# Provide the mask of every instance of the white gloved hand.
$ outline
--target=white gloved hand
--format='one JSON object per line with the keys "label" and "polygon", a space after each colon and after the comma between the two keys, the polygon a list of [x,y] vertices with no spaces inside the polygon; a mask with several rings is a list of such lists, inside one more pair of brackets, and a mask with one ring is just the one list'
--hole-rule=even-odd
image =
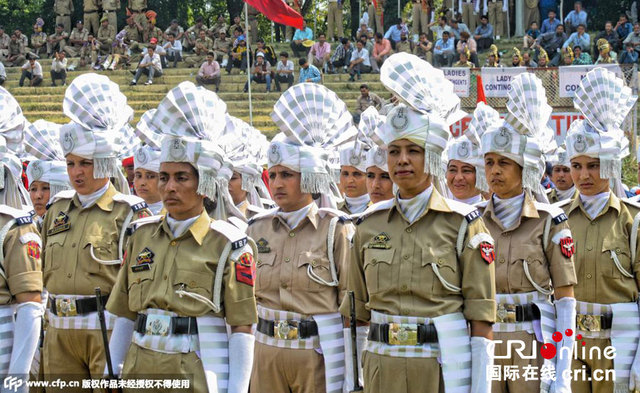
{"label": "white gloved hand", "polygon": [[492,340],[482,337],[473,336],[470,339],[472,358],[472,374],[471,393],[487,393],[491,392],[491,379],[487,377],[488,368],[493,365],[494,357],[494,348],[495,346]]}
{"label": "white gloved hand", "polygon": [[[19,303],[16,307],[16,320],[14,326],[14,336],[8,375],[17,377],[24,380],[18,392],[27,392],[26,382],[36,349],[39,341],[42,318],[44,311],[42,304],[34,302]],[[6,389],[3,383],[2,388],[3,393]],[[7,391],[16,391],[12,389]]]}
{"label": "white gloved hand", "polygon": [[[557,350],[557,354],[555,358],[556,379],[552,383],[550,389],[550,393],[571,393],[571,379],[570,374],[572,361],[573,349],[576,333],[576,300],[572,297],[565,297],[554,302],[556,311],[556,331],[562,334],[563,338]],[[571,336],[566,336],[565,331],[570,328],[573,333]],[[562,374],[568,370],[568,374],[566,379]]]}
{"label": "white gloved hand", "polygon": [[[354,372],[351,332],[350,328],[343,329],[345,366],[345,380],[343,384],[343,392],[347,393],[352,391],[355,385],[353,376]],[[360,385],[364,387],[364,382],[362,368],[362,355],[366,346],[369,328],[369,326],[360,326],[356,328],[357,362],[359,381]]]}
{"label": "white gloved hand", "polygon": [[[114,373],[116,377],[121,377],[123,365],[127,353],[131,343],[134,330],[134,321],[123,317],[117,317],[114,325],[109,343],[109,347],[112,363]],[[105,365],[104,374],[105,378],[109,376],[107,364]]]}
{"label": "white gloved hand", "polygon": [[246,393],[249,388],[249,384],[252,370],[254,354],[255,336],[245,333],[232,333],[229,342],[229,372],[228,393]]}

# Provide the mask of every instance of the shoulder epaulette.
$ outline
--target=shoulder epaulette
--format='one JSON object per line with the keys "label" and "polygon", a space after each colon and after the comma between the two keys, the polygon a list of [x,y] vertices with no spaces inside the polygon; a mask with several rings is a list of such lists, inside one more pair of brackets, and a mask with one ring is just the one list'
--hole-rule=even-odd
{"label": "shoulder epaulette", "polygon": [[355,222],[356,226],[363,222],[366,218],[379,211],[387,210],[393,207],[394,203],[394,199],[389,199],[391,200],[381,201],[370,206],[362,213],[359,216]]}
{"label": "shoulder epaulette", "polygon": [[260,198],[260,202],[265,210],[271,209],[278,206],[272,200],[265,198]]}
{"label": "shoulder epaulette", "polygon": [[570,198],[552,204],[550,205],[557,207],[561,209],[565,206],[571,203],[572,203],[573,199],[571,198]]}
{"label": "shoulder epaulette", "polygon": [[247,222],[243,220],[240,218],[232,216],[233,217],[228,217],[227,221],[242,231],[246,233],[248,226]]}
{"label": "shoulder epaulette", "polygon": [[476,206],[471,205],[451,199],[445,198],[447,204],[451,210],[465,217],[468,223],[470,223],[481,217],[479,210]]}
{"label": "shoulder epaulette", "polygon": [[27,211],[18,209],[5,205],[0,205],[0,213],[10,216],[13,218],[18,226],[29,224],[33,222],[33,218],[31,214]]}
{"label": "shoulder epaulette", "polygon": [[52,205],[57,202],[61,200],[66,200],[71,199],[76,195],[76,191],[74,190],[65,190],[59,192],[53,196],[47,205],[47,209]]}
{"label": "shoulder epaulette", "polygon": [[621,199],[621,201],[628,205],[632,206],[635,208],[640,209],[640,200],[639,198],[640,196],[633,196],[635,197]]}
{"label": "shoulder epaulette", "polygon": [[551,215],[554,224],[557,225],[563,222],[568,220],[568,218],[562,209],[556,205],[546,204],[547,203],[534,202],[534,205],[538,211],[543,211]]}
{"label": "shoulder epaulette", "polygon": [[118,193],[112,197],[115,202],[120,202],[129,204],[132,210],[137,213],[139,211],[148,208],[147,203],[141,198],[137,196],[133,195],[127,195]]}
{"label": "shoulder epaulette", "polygon": [[477,203],[472,206],[474,206],[479,209],[485,209],[490,201],[486,200]]}
{"label": "shoulder epaulette", "polygon": [[154,215],[156,216],[151,216],[139,219],[132,222],[131,222],[126,230],[128,235],[130,235],[133,233],[142,226],[148,224],[161,222],[164,217],[163,215]]}
{"label": "shoulder epaulette", "polygon": [[351,221],[351,216],[346,213],[343,211],[337,209],[327,208],[319,208],[318,210],[318,214],[319,214],[321,218],[323,218],[329,215],[333,217],[338,217],[341,223],[342,222],[347,222]]}
{"label": "shoulder epaulette", "polygon": [[248,205],[247,208],[247,210],[253,213],[260,214],[264,213],[268,211],[268,209],[263,208],[259,206],[252,205]]}
{"label": "shoulder epaulette", "polygon": [[270,209],[263,212],[254,216],[248,221],[248,225],[250,226],[251,225],[255,222],[262,219],[269,218],[273,217],[276,212],[277,212],[278,208],[276,207],[277,208]]}
{"label": "shoulder epaulette", "polygon": [[231,223],[225,221],[219,220],[215,220],[211,222],[210,227],[212,229],[224,236],[231,242],[232,246],[232,250],[236,250],[243,247],[247,244],[248,240],[247,235]]}

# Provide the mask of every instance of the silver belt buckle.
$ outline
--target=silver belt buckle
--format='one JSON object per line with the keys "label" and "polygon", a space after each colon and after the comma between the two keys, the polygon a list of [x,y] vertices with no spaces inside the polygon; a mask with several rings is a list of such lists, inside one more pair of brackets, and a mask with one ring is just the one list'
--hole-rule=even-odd
{"label": "silver belt buckle", "polygon": [[75,298],[55,298],[56,312],[57,316],[69,317],[78,315],[77,311],[76,300]]}
{"label": "silver belt buckle", "polygon": [[288,340],[294,340],[299,338],[298,327],[298,322],[289,320],[275,320],[274,323],[274,337],[279,339]]}
{"label": "silver belt buckle", "polygon": [[518,305],[512,304],[498,304],[496,314],[496,322],[501,323],[516,323],[516,306]]}
{"label": "silver belt buckle", "polygon": [[162,336],[168,336],[171,323],[171,317],[167,315],[147,315],[145,327],[145,335]]}
{"label": "silver belt buckle", "polygon": [[388,340],[389,345],[395,345],[414,346],[418,345],[418,324],[409,324],[389,323],[389,327]]}

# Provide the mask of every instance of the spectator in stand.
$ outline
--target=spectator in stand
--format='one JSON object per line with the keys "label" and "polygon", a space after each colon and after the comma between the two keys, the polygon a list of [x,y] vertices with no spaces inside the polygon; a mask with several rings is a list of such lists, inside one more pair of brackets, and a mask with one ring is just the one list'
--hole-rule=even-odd
{"label": "spectator in stand", "polygon": [[570,34],[576,31],[578,26],[581,25],[587,26],[587,19],[588,15],[582,8],[582,2],[577,0],[574,4],[574,10],[570,11],[568,15],[565,17],[564,22],[567,32]]}
{"label": "spectator in stand", "polygon": [[30,51],[28,37],[22,33],[20,29],[18,27],[14,32],[17,36],[19,40],[22,44],[27,52],[29,52]]}
{"label": "spectator in stand", "polygon": [[238,68],[242,72],[247,69],[247,51],[246,42],[244,38],[238,42],[238,45],[232,48],[229,59],[226,69],[227,73],[230,73],[233,67]]}
{"label": "spectator in stand", "polygon": [[294,81],[294,65],[292,61],[288,59],[288,53],[283,51],[280,55],[280,61],[277,63],[275,77],[276,91],[281,93],[281,83],[286,83],[288,84],[287,88],[289,88],[293,85]]}
{"label": "spectator in stand", "polygon": [[166,40],[168,39],[168,35],[169,33],[173,33],[176,39],[181,41],[184,37],[184,31],[183,27],[180,26],[178,21],[177,19],[173,19],[170,24],[170,25],[164,32],[164,39]]}
{"label": "spectator in stand", "polygon": [[275,66],[277,60],[276,53],[272,46],[265,43],[263,38],[258,38],[256,42],[256,47],[254,50],[253,62],[257,60],[257,54],[261,52],[265,57],[265,61],[269,63],[271,66]]}
{"label": "spectator in stand", "polygon": [[54,34],[49,35],[47,42],[47,53],[49,57],[53,57],[54,52],[62,52],[66,44],[66,40],[70,37],[69,36],[64,29],[64,25],[61,23],[56,26]]}
{"label": "spectator in stand", "polygon": [[561,66],[568,66],[573,65],[574,57],[571,47],[567,47],[562,49],[562,61]]}
{"label": "spectator in stand", "polygon": [[537,64],[538,68],[545,68],[549,67],[549,60],[547,52],[542,48],[540,48],[538,58]]}
{"label": "spectator in stand", "polygon": [[7,67],[21,66],[25,64],[26,54],[25,48],[22,43],[19,41],[18,37],[15,33],[11,35],[11,39],[9,45],[8,54],[6,59],[4,62]]}
{"label": "spectator in stand", "polygon": [[229,37],[233,37],[236,30],[239,29],[242,34],[243,30],[242,24],[241,20],[241,17],[237,14],[233,19],[234,23],[229,28]]}
{"label": "spectator in stand", "polygon": [[433,44],[429,41],[426,33],[421,33],[419,37],[418,43],[416,45],[414,49],[414,54],[418,57],[432,64],[432,50]]}
{"label": "spectator in stand", "polygon": [[374,93],[371,93],[369,88],[367,84],[361,84],[360,87],[361,96],[358,97],[357,102],[357,107],[353,114],[353,119],[355,124],[359,124],[361,115],[366,109],[372,106],[376,108],[379,112],[382,108],[384,101],[379,96]]}
{"label": "spectator in stand", "polygon": [[521,67],[523,59],[521,53],[518,48],[515,48],[514,46],[514,52],[512,56],[512,62],[511,67]]}
{"label": "spectator in stand", "polygon": [[221,68],[225,68],[227,65],[229,55],[231,48],[231,40],[226,37],[226,30],[220,30],[217,37],[214,42],[214,51],[216,59],[220,64]]}
{"label": "spectator in stand", "polygon": [[185,61],[186,65],[190,68],[198,67],[198,65],[205,61],[209,51],[213,51],[213,40],[206,35],[206,30],[202,29],[199,32],[199,37],[195,40],[194,45],[194,50],[193,54],[185,56]]}
{"label": "spectator in stand", "polygon": [[373,50],[373,41],[369,39],[370,38],[366,35],[361,35],[360,37],[360,41],[362,42],[365,49],[371,54]]}
{"label": "spectator in stand", "polygon": [[182,52],[183,48],[181,42],[174,37],[176,36],[172,33],[167,34],[168,41],[162,46],[166,53],[166,56],[161,56],[162,64],[164,68],[169,68],[168,61],[173,62],[173,67],[176,68],[179,61],[182,61]]}
{"label": "spectator in stand", "polygon": [[303,21],[302,29],[296,29],[291,44],[291,48],[293,52],[295,57],[301,57],[303,51],[305,56],[308,54],[309,48],[303,45],[303,41],[308,40],[313,40],[313,33],[311,29],[306,25],[306,21]]}
{"label": "spectator in stand", "polygon": [[219,88],[221,80],[221,71],[219,63],[215,59],[215,55],[213,51],[209,51],[207,55],[206,61],[201,65],[196,77],[196,81],[197,85],[201,86],[211,84],[215,85],[215,89],[216,93],[219,92]]}
{"label": "spectator in stand", "polygon": [[524,49],[528,49],[533,47],[535,43],[535,41],[541,33],[539,29],[538,30],[538,25],[536,21],[532,22],[529,29],[525,34],[523,38],[523,47]]}
{"label": "spectator in stand", "polygon": [[225,20],[224,15],[220,14],[217,19],[216,23],[210,27],[209,31],[209,35],[216,40],[219,38],[221,32],[224,31],[225,33],[225,37],[229,26],[228,25]]}
{"label": "spectator in stand", "polygon": [[625,50],[620,56],[619,60],[619,64],[635,64],[638,62],[639,54],[634,49],[634,47],[632,43],[629,43],[625,44]]}
{"label": "spectator in stand", "polygon": [[195,20],[195,25],[188,28],[184,35],[184,41],[185,45],[184,46],[186,51],[193,50],[196,45],[196,40],[201,37],[200,31],[204,31],[207,36],[209,31],[208,27],[204,23],[202,16],[198,16]]}
{"label": "spectator in stand", "polygon": [[[557,4],[557,0],[540,0],[539,6],[540,8],[540,12],[541,16],[548,15],[549,12],[553,11],[554,13],[557,12],[558,8]],[[549,30],[550,31],[555,31],[555,26]]]}
{"label": "spectator in stand", "polygon": [[492,45],[489,50],[489,54],[485,62],[485,67],[487,67],[502,68],[503,66],[500,62],[500,55],[496,46]]}
{"label": "spectator in stand", "polygon": [[356,44],[356,49],[352,53],[351,60],[348,69],[350,76],[349,81],[353,82],[356,75],[358,80],[361,80],[361,74],[371,72],[370,56],[368,52],[364,47],[362,42],[358,41]]}
{"label": "spectator in stand", "polygon": [[346,70],[350,62],[352,51],[354,50],[349,39],[344,37],[341,41],[341,45],[339,45],[330,60],[330,73],[341,73]]}
{"label": "spectator in stand", "polygon": [[581,24],[582,25],[578,25],[576,32],[572,33],[568,40],[563,43],[562,48],[564,49],[570,46],[579,46],[588,52],[590,48],[590,43],[591,43],[589,34],[585,32],[586,26]]}
{"label": "spectator in stand", "polygon": [[434,47],[434,67],[451,67],[455,58],[454,41],[450,36],[449,30],[442,33],[442,39],[437,40]]}
{"label": "spectator in stand", "polygon": [[583,51],[581,47],[581,46],[578,45],[573,47],[573,52],[574,56],[573,65],[589,65],[593,64],[593,61],[589,53]]}
{"label": "spectator in stand", "polygon": [[633,32],[627,36],[627,37],[623,42],[625,46],[630,43],[633,45],[634,49],[638,52],[640,52],[640,24],[636,22],[633,28]]}
{"label": "spectator in stand", "polygon": [[465,52],[459,53],[459,61],[453,64],[453,67],[460,68],[473,68],[474,64],[469,61],[469,58],[470,54],[467,50],[463,51]]}
{"label": "spectator in stand", "polygon": [[310,63],[320,69],[324,72],[328,72],[328,64],[330,60],[331,56],[331,47],[330,43],[326,42],[326,35],[322,32],[318,34],[318,41],[313,44],[310,49],[308,57]]}
{"label": "spectator in stand", "polygon": [[595,64],[611,64],[617,62],[617,53],[611,50],[609,43],[605,39],[601,39],[596,42],[596,44],[598,47],[600,54]]}
{"label": "spectator in stand", "polygon": [[[612,48],[615,50],[619,50],[622,46],[622,42],[617,32],[615,31],[611,22],[607,21],[605,24],[605,30],[599,33],[596,37],[595,41],[597,42],[598,40],[603,38],[607,40]],[[593,52],[596,59],[599,54],[597,47],[597,45],[594,45]]]}
{"label": "spectator in stand", "polygon": [[375,43],[372,55],[370,61],[372,67],[373,73],[379,73],[379,67],[383,64],[384,60],[391,55],[391,44],[388,39],[383,37],[381,33],[376,33]]}
{"label": "spectator in stand", "polygon": [[614,29],[618,36],[620,40],[624,40],[633,30],[633,25],[629,22],[626,14],[622,13],[619,17],[619,19]]}
{"label": "spectator in stand", "polygon": [[136,85],[138,81],[142,74],[147,75],[148,79],[145,83],[145,85],[151,85],[153,82],[153,77],[158,75],[158,77],[162,76],[162,68],[161,61],[159,55],[155,53],[155,49],[152,45],[147,48],[147,52],[139,64],[134,77],[130,84],[131,85]]}
{"label": "spectator in stand", "polygon": [[450,22],[450,31],[452,35],[451,39],[453,37],[456,41],[461,39],[461,34],[467,32],[470,36],[471,32],[467,25],[455,18],[453,18]]}
{"label": "spectator in stand", "polygon": [[9,45],[10,41],[10,37],[9,35],[5,33],[3,26],[0,26],[0,60],[5,61],[8,54]]}
{"label": "spectator in stand", "polygon": [[536,48],[539,53],[539,48],[542,48],[548,54],[552,54],[552,59],[549,66],[557,66],[560,61],[560,55],[559,53],[562,47],[563,43],[567,40],[567,36],[564,32],[564,26],[561,24],[557,26],[557,27],[555,32],[551,32],[540,35],[536,41]]}
{"label": "spectator in stand", "polygon": [[[271,66],[265,59],[264,53],[258,53],[256,59],[253,69],[251,80],[259,84],[266,83],[266,92],[270,93],[272,75]],[[248,92],[249,82],[246,82],[243,90],[245,93]]]}
{"label": "spectator in stand", "polygon": [[1,61],[0,63],[0,86],[2,86],[6,80],[7,79],[6,70],[3,63]]}
{"label": "spectator in stand", "polygon": [[456,49],[458,54],[468,51],[468,60],[472,62],[476,67],[479,66],[477,51],[477,44],[475,40],[471,37],[469,33],[465,32],[461,32],[460,39],[456,45]]}
{"label": "spectator in stand", "polygon": [[543,21],[542,24],[540,31],[540,34],[543,34],[556,31],[557,26],[561,24],[560,20],[556,19],[556,12],[554,11],[549,11],[548,14],[548,18]]}
{"label": "spectator in stand", "polygon": [[532,58],[530,52],[526,51],[525,50],[522,54],[522,66],[530,68],[534,68],[538,67],[538,65]]}
{"label": "spectator in stand", "polygon": [[413,49],[414,45],[413,44],[408,38],[406,34],[402,34],[401,36],[401,40],[397,43],[396,44],[396,48],[395,53],[400,53],[402,52],[411,54],[412,52],[413,54]]}
{"label": "spectator in stand", "polygon": [[407,27],[403,22],[401,18],[398,18],[395,24],[388,29],[384,36],[384,38],[390,41],[391,46],[395,49],[395,44],[401,39],[401,35],[403,32],[408,35],[409,31]]}
{"label": "spectator in stand", "polygon": [[143,26],[143,41],[147,43],[151,41],[154,37],[157,41],[163,39],[164,34],[162,30],[156,26],[156,15],[155,11],[150,10],[145,13],[147,20],[146,26]]}
{"label": "spectator in stand", "polygon": [[372,29],[366,24],[368,23],[363,23],[363,19],[360,22],[360,28],[357,30],[356,37],[360,37],[363,35],[365,35],[370,38],[373,38],[374,33]]}
{"label": "spectator in stand", "polygon": [[442,38],[442,33],[445,31],[451,33],[452,29],[447,23],[447,16],[441,16],[436,22],[435,20],[428,25],[429,29],[431,30],[434,35],[434,39],[436,42]]}
{"label": "spectator in stand", "polygon": [[483,15],[480,20],[480,25],[476,28],[473,39],[474,38],[477,44],[477,49],[480,51],[487,49],[493,44],[493,27],[488,22],[488,17],[485,15]]}
{"label": "spectator in stand", "polygon": [[300,70],[299,79],[299,83],[310,82],[316,83],[320,83],[322,79],[322,76],[319,70],[314,66],[309,64],[308,59],[304,58],[299,59]]}
{"label": "spectator in stand", "polygon": [[33,26],[34,32],[31,36],[31,46],[32,52],[39,56],[45,54],[47,41],[47,36],[42,30],[44,22],[41,18],[38,18],[35,25]]}
{"label": "spectator in stand", "polygon": [[67,61],[65,52],[55,52],[54,57],[51,64],[50,77],[51,75],[51,86],[56,86],[56,80],[61,80],[63,86],[66,86],[67,66]]}
{"label": "spectator in stand", "polygon": [[29,79],[30,81],[29,86],[35,87],[41,85],[43,80],[43,72],[42,68],[40,64],[37,60],[37,56],[30,54],[28,56],[28,62],[22,66],[22,72],[19,84],[20,88],[24,86],[24,80]]}

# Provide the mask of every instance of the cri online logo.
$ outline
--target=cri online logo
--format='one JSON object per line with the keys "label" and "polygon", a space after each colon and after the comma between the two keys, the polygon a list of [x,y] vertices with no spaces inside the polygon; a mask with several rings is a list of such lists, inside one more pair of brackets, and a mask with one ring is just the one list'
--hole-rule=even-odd
{"label": "cri online logo", "polygon": [[[557,350],[555,345],[551,343],[543,344],[540,350],[540,353],[543,358],[548,360],[553,358],[557,355]],[[554,332],[552,336],[552,340],[557,343],[561,342],[563,337],[560,332]],[[572,329],[565,329],[565,337],[572,337],[573,333]],[[576,341],[582,340],[582,334],[576,334]],[[585,346],[586,344],[583,340],[582,342],[582,346]]]}

